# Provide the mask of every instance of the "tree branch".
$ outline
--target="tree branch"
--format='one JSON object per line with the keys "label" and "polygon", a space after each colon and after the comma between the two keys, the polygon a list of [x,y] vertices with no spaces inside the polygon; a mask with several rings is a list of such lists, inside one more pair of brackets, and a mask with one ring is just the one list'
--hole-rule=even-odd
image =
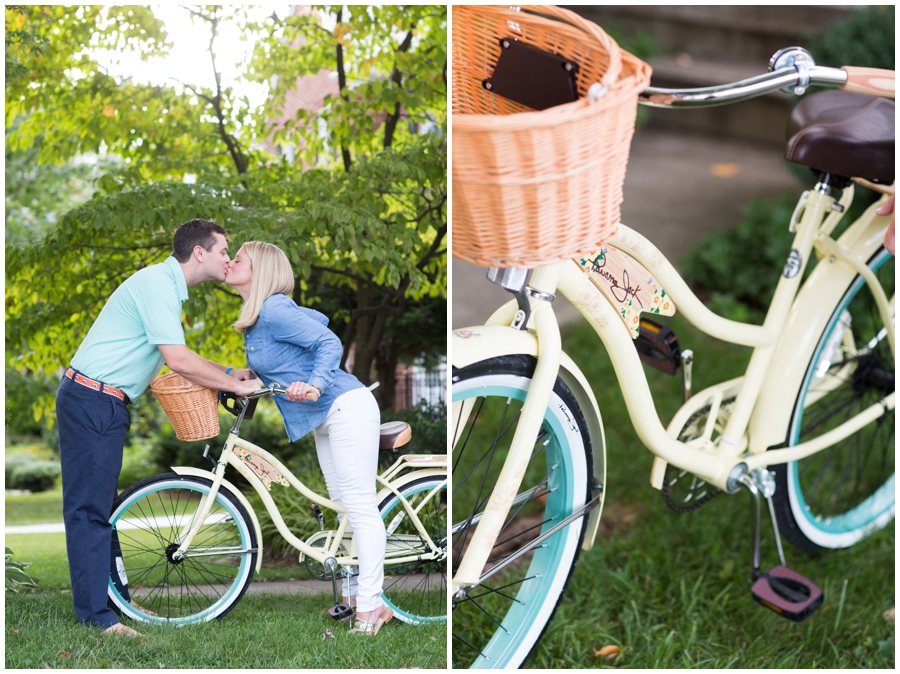
{"label": "tree branch", "polygon": [[250,188],[243,177],[247,172],[247,159],[233,136],[227,132],[225,125],[225,118],[222,108],[222,99],[221,76],[217,69],[214,47],[219,19],[215,16],[209,16],[186,7],[191,14],[209,23],[211,31],[208,50],[211,59],[211,63],[216,84],[216,94],[211,98],[199,93],[194,88],[190,87],[195,94],[206,100],[213,106],[217,120],[219,137],[225,144],[234,165],[239,175],[241,183],[246,190]]}
{"label": "tree branch", "polygon": [[[346,76],[343,58],[343,45],[338,41],[336,47],[336,67],[338,75],[339,88],[340,96],[345,102],[349,102],[349,99],[345,92],[346,86]],[[341,151],[344,167],[346,172],[350,171],[352,162],[349,150],[343,142],[341,144]],[[343,7],[337,11],[336,23],[342,23],[342,15]]]}
{"label": "tree branch", "polygon": [[[385,123],[385,133],[384,137],[383,148],[386,149],[391,147],[395,130],[401,116],[401,106],[398,100],[394,106],[394,111],[388,117]],[[413,36],[412,30],[410,30],[405,37],[397,51],[401,53],[407,52],[411,45]],[[399,91],[402,85],[402,75],[396,63],[391,78]]]}

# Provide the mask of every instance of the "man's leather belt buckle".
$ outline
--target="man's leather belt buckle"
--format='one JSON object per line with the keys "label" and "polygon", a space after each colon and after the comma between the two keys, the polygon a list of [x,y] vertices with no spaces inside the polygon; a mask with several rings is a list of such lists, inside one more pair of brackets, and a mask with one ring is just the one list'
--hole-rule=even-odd
{"label": "man's leather belt buckle", "polygon": [[127,396],[120,390],[116,388],[88,378],[69,367],[64,374],[78,384],[116,397],[124,402],[128,402]]}

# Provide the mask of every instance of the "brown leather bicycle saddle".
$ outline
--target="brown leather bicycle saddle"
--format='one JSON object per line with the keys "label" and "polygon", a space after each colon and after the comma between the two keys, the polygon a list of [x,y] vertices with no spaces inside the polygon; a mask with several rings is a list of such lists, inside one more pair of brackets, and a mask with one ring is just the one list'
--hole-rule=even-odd
{"label": "brown leather bicycle saddle", "polygon": [[894,164],[894,101],[862,94],[837,91],[826,91],[805,97],[793,108],[788,127],[788,140],[785,156],[789,161],[845,177],[859,177],[883,184],[893,184],[895,171]]}

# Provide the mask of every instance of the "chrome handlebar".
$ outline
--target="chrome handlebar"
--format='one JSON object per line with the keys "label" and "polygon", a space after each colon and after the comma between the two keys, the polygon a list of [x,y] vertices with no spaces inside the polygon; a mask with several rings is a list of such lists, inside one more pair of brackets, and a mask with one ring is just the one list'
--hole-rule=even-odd
{"label": "chrome handlebar", "polygon": [[817,66],[809,53],[799,47],[791,47],[778,51],[770,60],[769,67],[771,72],[729,84],[693,89],[667,89],[650,87],[639,94],[639,103],[646,106],[664,108],[692,108],[709,107],[737,102],[780,90],[797,95],[803,94],[810,85],[841,87],[847,83],[848,73],[842,69]]}
{"label": "chrome handlebar", "polygon": [[[703,88],[679,90],[649,87],[639,94],[639,103],[650,107],[671,108],[692,108],[709,107],[732,103],[752,98],[781,89],[787,89],[798,95],[802,94],[807,87],[802,86],[801,74],[793,69],[783,69],[733,83]],[[843,86],[847,80],[847,72],[834,68],[815,66],[808,70],[807,85],[819,85],[837,87]]]}
{"label": "chrome handlebar", "polygon": [[249,394],[245,399],[252,399],[261,397],[265,395],[281,395],[285,394],[286,390],[285,388],[279,387],[272,383],[268,387],[260,389],[257,391]]}

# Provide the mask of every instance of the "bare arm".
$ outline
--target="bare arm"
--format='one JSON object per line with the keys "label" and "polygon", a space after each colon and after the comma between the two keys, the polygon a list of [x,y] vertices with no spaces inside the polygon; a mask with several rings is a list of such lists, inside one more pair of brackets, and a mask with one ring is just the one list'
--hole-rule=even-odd
{"label": "bare arm", "polygon": [[243,381],[224,374],[225,366],[203,359],[184,345],[173,344],[158,346],[169,368],[195,383],[216,390],[233,392],[240,396],[245,396],[260,389],[259,383],[255,380]]}

